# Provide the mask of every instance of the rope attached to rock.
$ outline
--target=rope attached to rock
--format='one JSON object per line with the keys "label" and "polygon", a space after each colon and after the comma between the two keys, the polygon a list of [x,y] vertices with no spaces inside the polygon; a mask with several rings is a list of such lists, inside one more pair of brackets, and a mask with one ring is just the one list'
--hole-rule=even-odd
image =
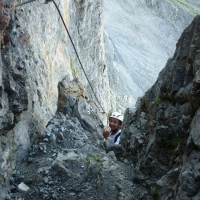
{"label": "rope attached to rock", "polygon": [[[45,0],[45,3],[48,3],[52,1],[56,8],[58,12],[64,26],[69,38],[74,49],[76,55],[78,59],[80,65],[88,82],[93,94],[94,94],[94,96],[96,99],[103,112],[101,113],[105,114],[106,114],[106,113],[100,102],[97,97],[95,93],[91,83],[88,77],[81,61],[75,46],[73,42],[72,38],[65,23],[61,13],[57,5],[54,0]],[[37,0],[30,0],[28,1],[17,5],[14,7],[18,7],[35,1]]]}

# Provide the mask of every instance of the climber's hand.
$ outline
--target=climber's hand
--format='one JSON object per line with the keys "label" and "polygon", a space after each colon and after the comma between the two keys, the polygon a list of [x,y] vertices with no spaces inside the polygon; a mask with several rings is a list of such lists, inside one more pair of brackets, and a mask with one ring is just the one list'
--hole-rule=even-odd
{"label": "climber's hand", "polygon": [[104,127],[103,134],[103,135],[105,139],[109,137],[111,129],[109,128],[111,127],[106,127],[105,129]]}

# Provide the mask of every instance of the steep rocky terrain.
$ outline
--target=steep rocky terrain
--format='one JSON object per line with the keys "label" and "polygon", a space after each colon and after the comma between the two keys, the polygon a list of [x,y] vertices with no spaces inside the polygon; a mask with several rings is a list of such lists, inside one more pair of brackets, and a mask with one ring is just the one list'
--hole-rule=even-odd
{"label": "steep rocky terrain", "polygon": [[[100,108],[93,95],[86,79],[81,69],[60,17],[52,1],[47,4],[42,0],[33,2],[22,6],[16,6],[23,1],[15,0],[2,0],[0,3],[0,41],[1,45],[0,56],[0,141],[0,158],[1,162],[0,169],[0,197],[6,193],[6,189],[13,169],[16,163],[21,161],[25,156],[32,142],[33,135],[41,134],[57,110],[58,92],[58,83],[65,79],[77,82],[88,91],[88,96],[91,97],[87,107],[93,106],[101,117]],[[98,0],[92,2],[76,0],[77,1],[56,1],[65,22],[73,38],[74,43],[85,70],[90,80],[94,90],[103,108],[107,111],[112,101],[112,97],[110,97],[107,69],[103,70],[104,66],[103,41],[103,33],[101,17],[102,13],[102,2]],[[109,102],[104,101],[105,97],[110,98]]]}
{"label": "steep rocky terrain", "polygon": [[109,146],[102,138],[101,133],[102,123],[91,106],[88,111],[88,95],[78,83],[70,82],[66,79],[59,83],[58,111],[47,125],[47,127],[41,135],[34,135],[33,143],[27,158],[15,168],[10,187],[11,191],[5,199],[110,199],[129,200],[134,199],[157,200],[184,200],[196,200],[200,198],[199,183],[199,149],[200,81],[200,16],[197,16],[192,23],[183,33],[178,41],[176,50],[173,57],[169,60],[165,67],[160,73],[156,82],[137,103],[135,109],[126,109],[121,146]]}
{"label": "steep rocky terrain", "polygon": [[[161,72],[157,81],[153,86],[143,97],[139,99],[135,110],[130,109],[126,111],[121,145],[112,145],[103,140],[101,133],[103,125],[101,109],[95,99],[81,69],[57,11],[51,1],[47,5],[42,1],[36,1],[21,7],[14,7],[22,1],[2,0],[0,4],[0,23],[1,43],[0,56],[0,135],[0,199],[6,200],[39,199],[117,199],[121,200],[142,199],[199,199],[199,105],[200,99],[199,88],[200,80],[199,76],[200,64],[200,16],[196,17],[192,24],[185,30],[178,42],[174,57],[169,59],[166,66]],[[111,107],[112,101],[116,106],[115,95],[109,85],[108,68],[105,64],[104,51],[102,17],[103,2],[99,0],[91,1],[74,0],[76,1],[59,1],[58,6],[69,29],[83,64],[99,100],[107,112],[116,107]]]}
{"label": "steep rocky terrain", "polygon": [[[131,178],[131,170],[132,166],[129,162],[123,163],[117,160],[113,151],[106,154],[105,148],[101,133],[102,129],[102,124],[98,117],[92,109],[90,112],[85,112],[87,106],[88,106],[86,93],[81,99],[79,95],[82,90],[77,84],[70,83],[66,80],[59,84],[59,96],[58,111],[49,123],[40,137],[36,135],[27,159],[16,167],[11,182],[11,199],[16,199],[20,198],[29,199],[87,199],[132,199],[133,185]],[[68,92],[72,85],[76,85],[73,89],[72,93]],[[27,186],[29,189],[26,191]]]}
{"label": "steep rocky terrain", "polygon": [[[180,0],[125,0],[112,0],[104,2],[105,12],[105,31],[106,49],[108,56],[108,62],[105,63],[109,67],[110,71],[115,71],[117,78],[113,73],[109,73],[112,90],[117,90],[117,96],[119,104],[123,107],[127,107],[127,105],[133,105],[137,99],[138,96],[143,96],[146,91],[153,85],[157,78],[158,74],[165,65],[169,57],[172,57],[175,47],[177,41],[183,31],[191,22],[196,14],[200,13],[200,9],[199,2],[195,0],[186,1]],[[115,87],[116,83],[119,87]]]}
{"label": "steep rocky terrain", "polygon": [[169,59],[165,67],[160,73],[156,82],[150,90],[143,97],[138,100],[137,104],[136,113],[132,109],[127,110],[122,144],[126,150],[127,155],[135,164],[135,178],[141,188],[140,194],[142,194],[144,189],[149,188],[150,193],[155,196],[155,199],[172,199],[181,200],[200,199],[199,182],[199,140],[200,128],[199,124],[200,104],[200,16],[197,16],[190,26],[185,30],[178,41],[173,58]]}

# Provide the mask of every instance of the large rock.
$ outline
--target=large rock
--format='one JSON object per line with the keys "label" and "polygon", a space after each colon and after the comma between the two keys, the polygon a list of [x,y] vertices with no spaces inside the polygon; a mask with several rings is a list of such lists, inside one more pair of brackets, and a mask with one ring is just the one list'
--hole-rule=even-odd
{"label": "large rock", "polygon": [[124,131],[122,137],[122,144],[126,151],[126,155],[132,159],[136,166],[135,170],[137,174],[136,178],[140,180],[145,180],[149,189],[149,194],[156,196],[160,199],[198,199],[200,192],[198,186],[199,166],[198,162],[199,150],[199,133],[200,129],[199,124],[200,90],[199,84],[200,56],[200,16],[196,16],[191,25],[187,27],[179,39],[175,53],[172,59],[169,59],[165,67],[160,73],[156,82],[153,86],[143,97],[138,100],[137,106],[134,112],[129,109],[126,112]]}

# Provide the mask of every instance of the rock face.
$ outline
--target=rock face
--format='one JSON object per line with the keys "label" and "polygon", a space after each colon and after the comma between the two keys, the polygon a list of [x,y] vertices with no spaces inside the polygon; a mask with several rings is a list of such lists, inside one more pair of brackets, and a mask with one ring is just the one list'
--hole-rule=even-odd
{"label": "rock face", "polygon": [[[101,135],[102,129],[102,122],[98,105],[81,68],[57,11],[52,2],[45,4],[39,0],[20,7],[15,7],[20,1],[2,0],[0,4],[0,75],[0,199],[118,199],[122,200],[141,199],[199,199],[199,168],[198,164],[199,150],[199,86],[200,82],[199,71],[199,45],[200,37],[199,28],[200,20],[197,16],[193,23],[184,32],[177,45],[177,50],[174,56],[162,71],[156,83],[138,103],[138,107],[136,113],[128,109],[124,125],[124,139],[122,136],[122,146],[107,147]],[[111,109],[115,96],[110,90],[108,78],[108,70],[105,65],[102,22],[102,0],[90,1],[74,0],[76,1],[60,1],[58,5],[64,20],[71,33],[76,48],[92,86],[103,108],[107,111]]]}
{"label": "rock face", "polygon": [[[133,184],[131,178],[132,176],[130,163],[123,163],[117,160],[113,151],[106,154],[104,143],[102,137],[102,124],[92,107],[88,111],[88,97],[84,90],[76,83],[65,80],[59,84],[59,92],[58,111],[48,124],[46,129],[41,136],[36,135],[27,159],[16,167],[11,182],[11,199],[16,199],[20,198],[27,199],[75,199],[128,199],[132,199],[132,192]],[[21,189],[21,185],[26,186]]]}
{"label": "rock face", "polygon": [[199,138],[200,90],[199,74],[200,70],[200,16],[197,16],[192,23],[183,33],[178,42],[175,53],[172,59],[169,59],[165,67],[160,73],[156,82],[150,90],[143,97],[138,100],[136,111],[129,109],[126,111],[126,115],[122,145],[126,150],[126,154],[132,159],[135,164],[135,179],[143,183],[142,185],[157,199],[199,199],[200,192],[198,187],[199,167]]}
{"label": "rock face", "polygon": [[[54,115],[57,109],[58,93],[58,83],[67,77],[68,81],[76,80],[78,82],[89,91],[90,101],[89,105],[93,105],[96,100],[93,95],[86,79],[80,67],[69,39],[53,2],[46,3],[37,1],[18,7],[14,7],[22,1],[11,1],[2,0],[0,3],[0,23],[1,39],[0,62],[0,144],[0,199],[5,192],[5,189],[16,162],[20,162],[25,156],[27,151],[30,147],[32,140],[46,128],[46,125]],[[107,111],[111,102],[104,103],[105,96],[109,98],[109,86],[107,76],[107,69],[103,70],[104,66],[103,41],[103,34],[101,18],[102,12],[102,3],[100,0],[90,1],[83,1],[77,0],[72,2],[68,1],[61,1],[58,6],[71,35],[73,36],[73,41],[89,79],[98,98],[104,109]],[[96,110],[100,110],[98,103],[96,103]]]}
{"label": "rock face", "polygon": [[[175,46],[178,39],[183,31],[191,22],[196,14],[200,13],[199,4],[196,0],[185,0],[184,3],[181,1],[161,0],[129,0],[125,1],[119,0],[112,0],[104,2],[105,12],[105,34],[106,46],[105,51],[107,51],[108,60],[106,63],[110,70],[109,77],[110,75],[111,88],[115,91],[118,104],[118,107],[126,108],[130,105],[133,106],[139,96],[143,96],[146,91],[155,83],[159,73],[166,63],[168,58],[172,56],[175,50]],[[113,75],[113,70],[118,75]],[[119,85],[116,89],[115,85]]]}

